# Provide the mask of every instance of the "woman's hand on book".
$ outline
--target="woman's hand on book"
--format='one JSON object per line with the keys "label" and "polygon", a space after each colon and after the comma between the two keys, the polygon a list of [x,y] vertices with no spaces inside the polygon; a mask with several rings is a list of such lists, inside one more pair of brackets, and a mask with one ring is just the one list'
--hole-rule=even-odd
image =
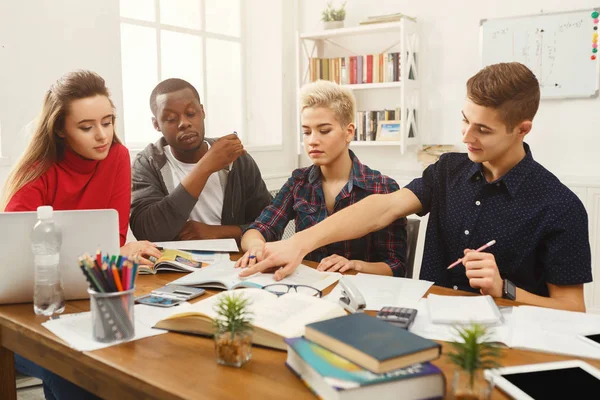
{"label": "woman's hand on book", "polygon": [[263,261],[263,251],[265,243],[263,242],[258,243],[251,245],[246,253],[239,259],[237,261],[234,268],[240,268],[244,269],[245,268],[254,266],[258,262]]}
{"label": "woman's hand on book", "polygon": [[161,251],[152,243],[144,240],[145,241],[138,241],[126,243],[120,250],[120,254],[140,264],[147,265],[152,265],[155,263],[149,260],[150,257],[160,258],[162,255]]}

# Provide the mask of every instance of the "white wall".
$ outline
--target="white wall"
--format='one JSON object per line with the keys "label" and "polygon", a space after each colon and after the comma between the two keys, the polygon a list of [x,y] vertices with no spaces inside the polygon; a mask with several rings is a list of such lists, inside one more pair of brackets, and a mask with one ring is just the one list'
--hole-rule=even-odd
{"label": "white wall", "polygon": [[[548,12],[588,9],[599,5],[597,0],[574,0],[567,2],[560,0],[483,0],[423,1],[391,0],[349,0],[347,4],[345,26],[355,26],[367,16],[398,12],[417,17],[420,35],[421,113],[421,133],[424,143],[460,144],[460,111],[464,102],[466,80],[480,69],[479,46],[479,23],[481,19],[535,14],[541,11]],[[534,158],[559,177],[582,176],[600,176],[600,159],[597,155],[600,144],[600,98],[592,99],[542,100],[540,109],[534,121],[534,128],[526,140],[532,147]],[[411,175],[419,169],[414,152],[400,157],[397,150],[392,148],[360,148],[357,152],[362,161],[393,176]],[[299,26],[301,32],[321,31],[320,13],[328,0],[302,0],[299,9]],[[339,5],[342,1],[336,0],[334,4]]]}
{"label": "white wall", "polygon": [[[74,69],[92,69],[104,77],[111,92],[118,114],[122,114],[123,104],[121,62],[119,0],[88,1],[74,0],[49,0],[32,2],[13,0],[1,0],[0,8],[0,192],[10,167],[23,151],[26,145],[23,129],[40,111],[44,94],[51,84],[63,74]],[[249,80],[254,83],[248,89],[247,100],[251,105],[249,129],[284,132],[282,144],[269,148],[251,148],[250,152],[257,162],[268,182],[270,188],[277,189],[296,166],[295,156],[296,148],[292,136],[284,134],[293,130],[295,103],[288,101],[295,97],[294,76],[295,66],[294,35],[297,27],[288,21],[295,21],[293,3],[285,1],[261,17],[275,19],[276,24],[267,24],[272,32],[264,33],[265,27],[249,24],[250,33],[247,38]],[[261,53],[268,46],[278,46],[279,63],[274,62],[270,64],[271,69],[277,71],[281,81],[262,90],[260,76],[254,82],[253,71],[262,66]],[[253,15],[252,2],[245,0],[248,17]],[[123,133],[122,119],[118,119],[117,132]],[[269,113],[265,117],[264,109],[269,110],[276,118],[269,119]],[[147,126],[139,129],[152,129],[149,121]],[[275,0],[261,0],[266,4]]]}
{"label": "white wall", "polygon": [[[122,111],[122,93],[119,20],[119,0],[90,1],[70,0],[36,1],[0,1],[0,120],[2,124],[2,155],[14,163],[26,145],[19,134],[24,126],[33,119],[40,110],[45,92],[63,74],[74,69],[90,69],[100,74],[106,81],[117,109]],[[8,167],[0,165],[0,187],[2,187]],[[122,121],[118,121],[117,131],[122,133]]]}

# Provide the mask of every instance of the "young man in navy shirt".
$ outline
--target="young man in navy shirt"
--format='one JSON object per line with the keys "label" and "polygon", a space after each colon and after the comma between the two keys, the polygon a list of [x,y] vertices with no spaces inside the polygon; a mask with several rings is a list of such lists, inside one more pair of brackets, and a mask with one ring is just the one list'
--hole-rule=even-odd
{"label": "young man in navy shirt", "polygon": [[[382,228],[401,217],[415,213],[421,216],[430,213],[420,277],[439,285],[507,298],[534,305],[585,312],[583,284],[592,281],[587,214],[580,200],[551,173],[535,161],[524,138],[532,130],[532,121],[539,107],[540,91],[537,79],[527,67],[518,63],[502,63],[486,67],[467,81],[467,99],[462,110],[463,124],[462,133],[468,152],[446,154],[403,189],[390,194],[372,195],[285,241],[266,244],[261,261],[239,274],[245,276],[276,266],[282,266],[275,274],[277,280],[291,273],[307,253],[326,244],[359,237]],[[495,245],[481,252],[473,250],[495,239]],[[460,257],[463,262],[451,269],[447,268]]]}

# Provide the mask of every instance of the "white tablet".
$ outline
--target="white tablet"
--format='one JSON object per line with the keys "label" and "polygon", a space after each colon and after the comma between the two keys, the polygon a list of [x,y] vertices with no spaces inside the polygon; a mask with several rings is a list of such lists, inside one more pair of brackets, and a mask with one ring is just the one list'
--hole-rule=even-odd
{"label": "white tablet", "polygon": [[565,361],[515,366],[484,371],[485,378],[514,399],[521,400],[559,398],[564,399],[571,398],[575,399],[588,397],[590,393],[597,395],[600,391],[600,370],[581,360]]}

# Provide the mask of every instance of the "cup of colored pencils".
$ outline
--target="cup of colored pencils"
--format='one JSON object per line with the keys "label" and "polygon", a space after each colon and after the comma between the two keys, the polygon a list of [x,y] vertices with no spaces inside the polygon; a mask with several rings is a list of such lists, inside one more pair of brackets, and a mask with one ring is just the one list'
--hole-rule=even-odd
{"label": "cup of colored pencils", "polygon": [[120,255],[116,256],[102,255],[99,250],[94,258],[87,253],[79,258],[79,265],[89,284],[90,304],[92,318],[93,338],[98,341],[105,343],[129,340],[135,336],[134,313],[134,300],[135,280],[138,268],[138,264]]}

